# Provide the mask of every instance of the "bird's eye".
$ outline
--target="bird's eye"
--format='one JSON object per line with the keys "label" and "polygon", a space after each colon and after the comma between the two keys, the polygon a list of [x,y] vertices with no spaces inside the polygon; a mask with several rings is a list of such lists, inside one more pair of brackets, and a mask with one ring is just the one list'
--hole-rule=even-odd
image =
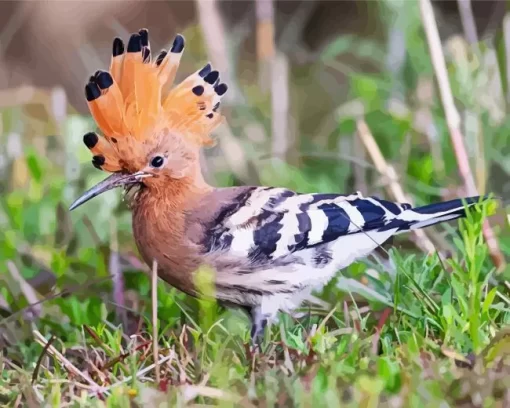
{"label": "bird's eye", "polygon": [[155,168],[158,168],[162,166],[164,162],[164,158],[161,156],[156,156],[151,160],[150,165]]}

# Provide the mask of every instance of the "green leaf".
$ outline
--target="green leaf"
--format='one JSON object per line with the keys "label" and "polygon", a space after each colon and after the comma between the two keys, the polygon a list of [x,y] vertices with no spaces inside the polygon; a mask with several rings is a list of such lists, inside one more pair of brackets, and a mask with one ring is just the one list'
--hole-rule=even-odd
{"label": "green leaf", "polygon": [[387,357],[382,357],[377,361],[378,375],[383,378],[385,382],[385,389],[391,392],[396,392],[400,389],[401,383],[400,370],[398,364],[391,360]]}
{"label": "green leaf", "polygon": [[353,36],[349,35],[345,35],[339,37],[327,45],[321,55],[321,60],[327,60],[332,59],[350,51],[352,48],[353,40]]}
{"label": "green leaf", "polygon": [[351,82],[353,87],[353,91],[354,95],[360,98],[371,106],[379,99],[378,92],[378,86],[377,81],[373,78],[367,75],[358,74],[354,74],[351,78]]}
{"label": "green leaf", "polygon": [[498,290],[498,287],[495,287],[491,290],[490,290],[485,299],[482,306],[482,311],[483,313],[487,313],[493,302]]}
{"label": "green leaf", "polygon": [[26,162],[31,176],[37,183],[41,183],[43,171],[41,163],[39,159],[34,151],[30,150],[26,155]]}

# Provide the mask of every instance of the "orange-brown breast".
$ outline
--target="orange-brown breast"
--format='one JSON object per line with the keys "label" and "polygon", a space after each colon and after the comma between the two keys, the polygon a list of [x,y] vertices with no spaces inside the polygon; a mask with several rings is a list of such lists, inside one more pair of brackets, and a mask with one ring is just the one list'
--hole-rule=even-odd
{"label": "orange-brown breast", "polygon": [[193,273],[200,264],[199,247],[188,238],[185,224],[186,212],[193,208],[200,198],[200,192],[194,191],[185,193],[170,184],[168,188],[162,189],[145,188],[140,191],[133,207],[133,231],[136,243],[141,255],[146,263],[152,268],[154,258],[158,264],[158,275],[169,284],[191,295],[195,295],[193,287]]}

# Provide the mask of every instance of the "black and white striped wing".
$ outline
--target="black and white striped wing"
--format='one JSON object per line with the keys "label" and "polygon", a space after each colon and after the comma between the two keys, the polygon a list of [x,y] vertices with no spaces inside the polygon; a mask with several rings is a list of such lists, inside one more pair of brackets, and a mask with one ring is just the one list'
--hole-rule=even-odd
{"label": "black and white striped wing", "polygon": [[246,258],[255,263],[281,259],[308,249],[330,243],[344,236],[375,230],[386,225],[399,214],[410,207],[408,204],[397,204],[371,197],[365,198],[358,194],[350,195],[326,194],[299,194],[283,188],[259,188],[249,189],[229,208],[224,211],[216,221],[216,227],[210,232],[209,251],[228,251],[231,256]]}

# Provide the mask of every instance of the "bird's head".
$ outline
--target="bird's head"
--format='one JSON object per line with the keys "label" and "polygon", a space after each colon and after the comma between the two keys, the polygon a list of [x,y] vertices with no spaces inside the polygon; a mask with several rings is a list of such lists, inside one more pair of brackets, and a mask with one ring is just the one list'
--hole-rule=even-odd
{"label": "bird's head", "polygon": [[219,82],[219,73],[208,64],[174,87],[173,84],[185,44],[183,36],[177,34],[170,51],[161,51],[154,60],[151,56],[148,30],[144,29],[131,35],[126,49],[121,39],[115,38],[109,72],[97,71],[89,80],[85,88],[86,99],[92,115],[103,136],[93,132],[86,134],[82,139],[93,155],[92,163],[96,168],[113,174],[86,192],[71,205],[71,210],[100,194],[113,188],[141,184],[149,188],[158,188],[183,179],[193,179],[199,170],[199,151],[202,146],[209,146],[214,144],[210,134],[224,119],[218,112],[221,98],[227,90],[227,85]]}

